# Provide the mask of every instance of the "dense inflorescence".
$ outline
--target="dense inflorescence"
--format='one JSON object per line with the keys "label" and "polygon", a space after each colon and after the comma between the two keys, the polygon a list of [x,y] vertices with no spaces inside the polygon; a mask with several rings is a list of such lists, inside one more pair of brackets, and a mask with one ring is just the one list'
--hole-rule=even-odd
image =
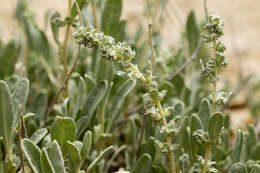
{"label": "dense inflorescence", "polygon": [[161,128],[161,132],[168,138],[168,142],[162,142],[155,140],[159,147],[162,152],[172,152],[177,146],[170,144],[170,135],[176,134],[178,130],[175,126],[175,120],[173,120],[168,123],[167,124],[166,119],[173,111],[173,107],[162,108],[161,102],[166,94],[166,90],[159,91],[157,87],[157,83],[153,74],[151,70],[146,70],[146,73],[140,72],[137,66],[131,63],[131,61],[135,56],[135,52],[131,48],[126,42],[117,42],[110,36],[105,35],[101,32],[99,32],[90,25],[89,26],[80,28],[81,29],[74,33],[75,40],[78,45],[90,48],[100,49],[102,53],[101,55],[103,58],[117,62],[123,66],[123,71],[118,72],[122,75],[126,75],[133,79],[139,79],[143,82],[147,92],[143,95],[143,99],[145,110],[145,114],[153,118],[154,121],[162,124]]}
{"label": "dense inflorescence", "polygon": [[207,62],[205,68],[202,62],[202,68],[203,68],[202,72],[202,76],[209,79],[212,82],[218,80],[217,72],[228,65],[228,60],[223,54],[226,49],[225,45],[224,45],[220,39],[223,35],[224,31],[224,25],[220,18],[219,17],[214,15],[210,15],[207,20],[207,22],[204,26],[202,31],[202,35],[205,41],[205,42],[213,44],[212,45],[212,46],[214,53],[214,57]]}
{"label": "dense inflorescence", "polygon": [[[78,45],[86,47],[95,49],[99,48],[101,51],[101,56],[106,59],[115,61],[123,66],[123,71],[118,72],[121,75],[125,75],[133,79],[140,79],[144,83],[145,87],[148,92],[144,95],[143,99],[145,104],[146,112],[145,114],[150,116],[154,118],[154,120],[159,121],[161,120],[161,117],[157,107],[157,102],[162,100],[166,93],[166,89],[160,92],[157,89],[157,84],[155,78],[150,70],[147,70],[145,74],[139,71],[137,65],[132,64],[131,61],[136,55],[134,50],[132,50],[131,46],[124,42],[116,42],[114,38],[96,30],[91,24],[86,27],[81,27],[78,31],[74,33],[74,37]],[[171,112],[172,108],[167,108],[164,110],[166,116]]]}
{"label": "dense inflorescence", "polygon": [[[211,16],[208,16],[206,24],[203,26],[202,31],[202,35],[206,43],[211,44],[214,56],[212,57],[214,58],[209,59],[205,66],[204,66],[202,61],[201,60],[202,68],[202,76],[205,78],[209,79],[211,83],[215,83],[217,82],[219,78],[218,73],[221,69],[225,68],[228,64],[228,60],[224,55],[226,48],[225,46],[220,39],[223,36],[224,32],[224,25],[220,18],[218,16],[214,15],[209,15]],[[222,92],[216,92],[215,97],[217,98],[213,98],[214,96],[214,92],[212,97],[210,94],[210,98],[214,104],[218,106],[218,107],[222,107],[225,103],[230,95],[230,93]]]}
{"label": "dense inflorescence", "polygon": [[118,62],[125,66],[127,66],[130,61],[136,56],[136,54],[134,50],[133,51],[130,45],[129,45],[125,42],[116,42],[113,37],[105,35],[101,32],[99,32],[91,25],[86,26],[88,27],[81,27],[78,31],[74,33],[74,37],[76,41],[77,44],[90,48],[100,48],[101,52],[101,56],[109,60],[113,60]]}

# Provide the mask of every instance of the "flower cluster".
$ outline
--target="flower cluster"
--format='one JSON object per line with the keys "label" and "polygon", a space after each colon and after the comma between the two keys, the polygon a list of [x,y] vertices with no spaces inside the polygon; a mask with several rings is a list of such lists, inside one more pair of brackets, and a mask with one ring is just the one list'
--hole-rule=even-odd
{"label": "flower cluster", "polygon": [[[227,102],[229,97],[231,96],[232,92],[228,92],[220,91],[218,93],[217,91],[217,96],[216,101],[215,101],[217,106],[220,107],[221,107]],[[209,95],[209,97],[212,101],[212,95]]]}
{"label": "flower cluster", "polygon": [[87,47],[92,48],[100,48],[102,57],[107,59],[116,61],[125,66],[128,66],[128,63],[134,58],[136,54],[134,50],[133,51],[130,45],[129,45],[125,42],[116,42],[113,37],[105,35],[101,32],[99,32],[91,25],[86,26],[88,27],[81,27],[78,31],[74,33],[74,37],[76,41],[77,44]]}
{"label": "flower cluster", "polygon": [[224,31],[224,25],[219,16],[213,15],[209,15],[206,23],[203,28],[203,34],[202,34],[206,42],[212,42],[217,41],[222,35],[223,37]]}
{"label": "flower cluster", "polygon": [[202,35],[206,43],[212,43],[214,52],[214,57],[207,62],[205,66],[204,66],[202,62],[202,75],[204,78],[208,78],[211,82],[216,82],[214,81],[218,80],[217,71],[227,66],[228,64],[228,60],[223,54],[226,49],[225,45],[221,42],[220,37],[223,36],[224,30],[224,25],[220,18],[219,17],[214,15],[210,15],[207,20],[207,21],[202,30]]}
{"label": "flower cluster", "polygon": [[[115,61],[124,66],[123,71],[118,72],[119,75],[125,75],[133,79],[140,79],[144,83],[145,87],[148,92],[144,96],[144,101],[146,109],[146,114],[151,116],[157,121],[161,121],[161,116],[158,109],[157,104],[158,101],[162,100],[162,99],[166,93],[166,91],[161,92],[157,91],[157,84],[155,78],[150,70],[148,70],[144,73],[140,72],[137,66],[131,63],[131,61],[136,55],[134,50],[125,42],[116,42],[113,37],[105,35],[101,32],[98,32],[91,24],[86,27],[81,27],[78,31],[74,33],[74,37],[78,45],[86,47],[95,49],[99,48],[101,51],[101,56],[106,59]],[[171,111],[167,108],[168,109],[163,110],[167,116]]]}
{"label": "flower cluster", "polygon": [[[201,173],[203,168],[203,163],[206,161],[202,158],[204,157],[198,156],[197,155],[196,162],[192,167],[190,171],[192,173]],[[206,172],[209,173],[215,173],[220,172],[215,168],[216,166],[216,162],[214,161],[210,161],[212,160],[208,161],[207,169]]]}
{"label": "flower cluster", "polygon": [[[170,107],[163,109],[160,103],[166,94],[166,90],[158,91],[157,87],[157,83],[153,74],[152,71],[148,70],[144,73],[140,72],[137,66],[131,63],[131,60],[135,57],[135,53],[127,43],[123,42],[116,42],[112,37],[105,35],[101,32],[99,32],[90,25],[89,26],[80,28],[77,32],[74,33],[74,37],[78,45],[85,47],[97,49],[98,48],[102,51],[101,56],[106,59],[115,61],[119,63],[123,66],[123,71],[118,72],[119,75],[125,75],[133,79],[138,79],[142,81],[146,89],[147,93],[143,95],[143,99],[145,106],[146,111],[145,113],[153,118],[157,122],[162,123],[161,131],[168,137],[173,134],[176,134],[178,130],[175,126],[177,120],[173,120],[168,124],[166,121],[166,117],[172,113],[173,109]],[[177,147],[168,142],[158,142],[161,150],[167,152],[172,151]]]}

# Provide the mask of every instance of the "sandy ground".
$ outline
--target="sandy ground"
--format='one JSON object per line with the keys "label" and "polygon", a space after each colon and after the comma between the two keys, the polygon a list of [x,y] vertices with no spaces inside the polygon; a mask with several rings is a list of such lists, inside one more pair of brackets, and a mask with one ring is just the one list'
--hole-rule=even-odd
{"label": "sandy ground", "polygon": [[[237,80],[239,71],[242,70],[245,75],[253,73],[260,74],[259,66],[260,64],[260,49],[258,41],[260,40],[260,0],[208,0],[208,10],[222,17],[225,23],[225,33],[224,40],[228,48],[227,55],[230,59],[230,65],[224,74],[229,76],[230,80],[235,81]],[[166,47],[170,45],[177,45],[179,38],[179,33],[183,28],[185,20],[190,10],[194,9],[198,18],[204,17],[203,0],[170,0],[171,2],[167,9],[166,15],[167,19],[165,26],[161,29],[164,37],[164,43],[162,47]],[[1,0],[0,13],[0,36],[6,39],[15,33],[15,26],[17,25],[13,17],[13,11],[17,0]],[[32,0],[32,7],[37,15],[37,20],[41,26],[43,23],[44,13],[49,9],[63,13],[61,14],[66,14],[67,0]],[[143,16],[143,0],[124,0],[123,18],[130,20],[129,25],[130,30],[134,27],[136,23],[141,23],[145,25],[145,20]],[[248,120],[249,113],[245,110],[240,110],[236,115],[240,117],[238,121],[239,127],[244,120]]]}

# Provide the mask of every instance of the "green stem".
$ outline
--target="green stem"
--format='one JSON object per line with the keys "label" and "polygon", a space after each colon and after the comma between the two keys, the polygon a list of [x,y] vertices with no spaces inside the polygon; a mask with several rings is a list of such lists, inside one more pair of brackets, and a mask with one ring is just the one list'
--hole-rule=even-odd
{"label": "green stem", "polygon": [[96,4],[95,0],[92,0],[91,3],[92,13],[94,21],[94,24],[97,29],[99,28],[98,23],[98,21],[96,9]]}
{"label": "green stem", "polygon": [[[66,77],[68,72],[67,57],[67,44],[69,36],[70,30],[71,22],[68,22],[67,27],[66,25],[65,37],[63,45],[63,58],[64,72],[64,76]],[[72,16],[71,15],[72,0],[68,0],[68,17]],[[66,82],[65,87],[65,97],[69,96],[68,95],[68,87]]]}
{"label": "green stem", "polygon": [[214,81],[213,86],[213,92],[212,103],[213,101],[212,108],[212,113],[213,115],[216,111],[216,106],[217,92],[217,81]]}
{"label": "green stem", "polygon": [[[158,110],[161,117],[163,126],[167,127],[165,126],[167,126],[167,122],[165,117],[163,109],[160,102],[158,100],[157,104]],[[175,171],[174,161],[173,152],[169,150],[168,153],[169,162],[171,171],[171,173],[174,173]],[[168,145],[169,147],[171,144],[171,140],[170,136],[166,133],[165,134],[166,141]]]}
{"label": "green stem", "polygon": [[206,173],[208,166],[207,167],[209,158],[211,151],[211,144],[209,144],[206,151],[205,155],[204,159],[205,157],[205,161],[202,169],[202,173]]}

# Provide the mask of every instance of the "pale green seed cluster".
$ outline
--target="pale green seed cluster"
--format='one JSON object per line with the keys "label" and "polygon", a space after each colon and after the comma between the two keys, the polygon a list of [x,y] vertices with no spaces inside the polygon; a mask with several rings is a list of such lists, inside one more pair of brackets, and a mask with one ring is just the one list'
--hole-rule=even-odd
{"label": "pale green seed cluster", "polygon": [[218,80],[217,72],[228,65],[228,60],[223,54],[226,49],[225,45],[221,42],[220,38],[223,36],[224,32],[224,25],[220,18],[218,16],[214,15],[210,15],[208,18],[206,23],[203,27],[202,31],[202,35],[206,43],[211,43],[213,48],[214,53],[214,57],[207,62],[205,66],[204,66],[202,62],[202,68],[203,68],[202,72],[202,76],[209,79],[212,82]]}
{"label": "pale green seed cluster", "polygon": [[[115,61],[124,66],[123,71],[117,73],[121,75],[125,75],[133,79],[140,79],[144,84],[148,92],[143,97],[145,105],[146,110],[146,114],[154,118],[154,120],[159,121],[161,120],[161,116],[158,109],[157,102],[163,99],[163,98],[166,93],[166,91],[159,92],[157,89],[157,84],[155,78],[150,70],[147,70],[145,74],[139,71],[137,65],[132,64],[131,61],[136,55],[134,50],[125,42],[117,42],[110,36],[105,35],[101,32],[99,32],[90,25],[89,26],[80,28],[77,32],[74,33],[74,37],[78,45],[90,48],[99,48],[102,52],[101,56],[106,59]],[[172,108],[167,108],[163,110],[166,117],[172,112]]]}
{"label": "pale green seed cluster", "polygon": [[203,34],[202,34],[206,42],[212,42],[216,41],[221,37],[223,36],[224,32],[224,24],[221,20],[219,16],[213,15],[209,15],[211,16],[208,16],[206,24],[203,27]]}
{"label": "pale green seed cluster", "polygon": [[128,62],[130,62],[136,55],[135,51],[133,50],[132,50],[131,46],[124,42],[116,42],[113,37],[105,35],[101,32],[99,32],[91,25],[86,26],[88,27],[81,27],[78,31],[74,33],[74,37],[76,41],[76,43],[82,46],[92,48],[100,48],[101,52],[102,52],[101,56],[107,59],[116,61],[125,66],[128,66]]}

